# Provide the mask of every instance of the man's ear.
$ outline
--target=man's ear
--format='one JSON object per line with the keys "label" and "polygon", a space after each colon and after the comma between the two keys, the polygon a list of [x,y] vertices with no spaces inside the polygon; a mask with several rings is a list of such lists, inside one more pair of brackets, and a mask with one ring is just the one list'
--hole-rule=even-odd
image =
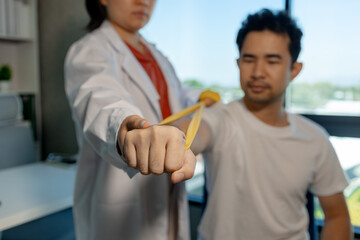
{"label": "man's ear", "polygon": [[104,6],[107,6],[107,0],[99,0],[100,4]]}
{"label": "man's ear", "polygon": [[291,75],[291,80],[292,80],[301,72],[303,65],[301,62],[295,62],[292,64]]}

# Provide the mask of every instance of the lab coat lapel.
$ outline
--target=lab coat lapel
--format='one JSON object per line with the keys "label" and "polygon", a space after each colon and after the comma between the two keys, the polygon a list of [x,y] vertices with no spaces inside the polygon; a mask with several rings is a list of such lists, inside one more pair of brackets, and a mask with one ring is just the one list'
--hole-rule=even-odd
{"label": "lab coat lapel", "polygon": [[131,80],[143,91],[144,95],[148,98],[156,113],[160,121],[162,119],[162,115],[159,102],[160,97],[151,80],[141,65],[120,37],[115,30],[108,21],[104,21],[101,27],[101,29],[115,48],[122,56],[122,63],[119,63],[123,70],[129,75]]}
{"label": "lab coat lapel", "polygon": [[180,101],[178,100],[182,98],[182,96],[177,95],[181,94],[181,90],[175,84],[176,81],[173,80],[177,78],[173,69],[168,69],[172,67],[168,64],[165,61],[163,56],[161,56],[159,52],[155,50],[155,46],[152,44],[150,44],[143,40],[143,42],[147,47],[150,51],[157,62],[162,72],[166,82],[167,83],[168,95],[169,102],[172,114],[173,114],[183,109],[183,106],[182,106]]}
{"label": "lab coat lapel", "polygon": [[151,103],[156,112],[159,119],[160,120],[162,119],[162,115],[159,102],[160,97],[151,80],[141,65],[132,54],[129,54],[125,56],[124,61],[122,66],[124,71],[129,75],[134,82],[144,93],[147,97]]}

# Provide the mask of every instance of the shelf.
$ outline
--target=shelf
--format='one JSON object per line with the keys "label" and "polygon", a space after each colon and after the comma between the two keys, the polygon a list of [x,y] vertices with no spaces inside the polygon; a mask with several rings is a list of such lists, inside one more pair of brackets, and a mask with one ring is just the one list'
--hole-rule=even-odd
{"label": "shelf", "polygon": [[34,41],[33,39],[29,38],[22,37],[12,36],[0,36],[0,41],[7,42],[16,42],[14,43],[30,42]]}
{"label": "shelf", "polygon": [[10,91],[18,93],[39,93],[39,56],[38,49],[37,8],[38,0],[0,0],[0,65],[5,64],[9,65],[12,70],[12,78],[10,82]]}
{"label": "shelf", "polygon": [[37,158],[39,158],[41,150],[41,129],[40,92],[40,75],[38,31],[38,0],[0,0],[0,65],[6,64],[10,66],[12,71],[12,77],[10,81],[10,90],[7,92],[0,92],[0,94],[15,93],[21,95],[24,102],[24,109],[30,110],[23,116],[31,122],[34,132],[34,136],[36,140],[37,152]]}
{"label": "shelf", "polygon": [[25,95],[33,95],[37,94],[37,91],[27,90],[18,90],[2,91],[0,89],[0,95],[14,94]]}

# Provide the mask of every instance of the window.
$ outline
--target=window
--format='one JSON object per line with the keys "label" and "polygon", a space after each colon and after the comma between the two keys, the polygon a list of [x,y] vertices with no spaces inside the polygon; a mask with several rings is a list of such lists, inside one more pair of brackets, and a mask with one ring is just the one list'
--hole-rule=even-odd
{"label": "window", "polygon": [[[341,164],[349,179],[349,186],[345,189],[344,194],[347,199],[347,202],[349,210],[352,223],[355,227],[357,234],[360,230],[360,158],[358,152],[358,148],[360,145],[360,138],[336,137],[330,137],[330,141],[331,141],[336,151],[339,158]],[[322,225],[322,221],[324,216],[319,203],[316,199],[315,204],[315,216],[318,220],[319,224]]]}
{"label": "window", "polygon": [[[279,9],[284,9],[284,0],[278,0],[241,1],[235,0],[219,1],[209,0],[190,0],[174,1],[160,0],[155,7],[154,15],[151,21],[142,33],[148,40],[155,42],[157,46],[170,60],[175,67],[177,73],[181,81],[200,87],[215,87],[230,91],[239,89],[239,76],[236,61],[238,57],[238,51],[235,43],[236,35],[241,23],[249,12],[255,12],[262,8]],[[231,100],[225,93],[224,99],[228,101]]]}
{"label": "window", "polygon": [[358,58],[360,51],[358,45],[360,41],[360,33],[355,28],[360,22],[357,12],[360,6],[360,2],[356,0],[336,1],[319,0],[315,2],[308,0],[297,1],[293,1],[292,14],[300,23],[304,33],[302,44],[303,48],[299,59],[305,64],[303,70],[291,86],[288,99],[288,105],[291,110],[302,113],[355,116],[360,116],[360,70],[358,66]]}
{"label": "window", "polygon": [[[308,0],[293,0],[291,13],[294,18],[298,19],[304,34],[302,44],[303,49],[299,59],[304,63],[304,69],[291,85],[287,97],[287,107],[291,111],[303,114],[322,125],[332,135],[331,139],[340,161],[349,178],[350,184],[344,192],[346,197],[353,225],[356,227],[355,231],[359,233],[360,223],[360,158],[357,153],[360,142],[360,71],[358,64],[360,33],[353,27],[360,24],[360,19],[357,14],[357,10],[360,6],[360,2],[355,0],[337,1],[320,0],[315,2]],[[321,222],[323,214],[319,204],[315,204],[315,217]]]}
{"label": "window", "polygon": [[[180,79],[185,84],[197,88],[203,89],[210,88],[220,93],[224,102],[228,102],[242,96],[242,92],[239,87],[239,75],[236,60],[238,57],[238,51],[235,42],[236,36],[241,23],[250,12],[255,12],[262,8],[267,8],[275,10],[281,10],[285,8],[284,0],[269,1],[265,0],[257,1],[245,1],[231,0],[227,1],[191,0],[173,1],[159,0],[155,8],[153,17],[151,21],[142,33],[148,40],[156,43],[157,47],[167,55],[174,66]],[[200,157],[197,165],[195,175],[191,180],[186,183],[187,189],[191,197],[197,199],[201,199],[203,194],[204,176],[203,177],[204,165]]]}
{"label": "window", "polygon": [[[351,183],[345,192],[347,196],[353,224],[359,227],[360,197],[355,197],[360,195],[360,159],[355,151],[360,142],[360,72],[357,59],[360,54],[360,33],[356,27],[360,25],[360,19],[357,14],[360,4],[359,0],[334,0],[330,1],[324,0],[315,1],[305,0],[244,1],[232,0],[226,1],[200,0],[196,1],[190,0],[174,1],[158,0],[152,20],[142,33],[149,40],[156,43],[158,47],[172,62],[181,81],[193,87],[214,89],[221,94],[225,103],[242,96],[242,92],[239,88],[239,75],[235,60],[238,56],[238,52],[235,42],[236,35],[241,23],[249,13],[257,11],[262,8],[277,10],[285,9],[285,5],[290,13],[297,20],[304,33],[303,42],[303,47],[299,60],[305,64],[302,72],[291,85],[287,92],[286,105],[288,110],[304,115],[325,127],[332,137],[331,139],[339,156],[342,165],[347,173],[351,172]],[[187,183],[187,189],[191,195],[201,199],[203,192],[204,179],[203,175],[204,167],[201,159],[197,166],[195,177]],[[315,214],[321,220],[321,211],[318,207]]]}
{"label": "window", "polygon": [[[272,0],[246,1],[230,0],[226,1],[200,0],[195,1],[191,0],[173,1],[163,0],[159,0],[156,4],[153,17],[150,23],[142,30],[142,34],[151,42],[156,43],[157,47],[167,56],[174,67],[181,81],[186,85],[197,88],[203,89],[210,88],[220,93],[224,102],[229,102],[234,99],[240,98],[243,94],[239,87],[239,75],[236,60],[238,57],[238,51],[235,41],[237,33],[241,23],[250,12],[255,12],[262,8],[267,8],[275,10],[281,10],[285,8],[284,0]],[[186,186],[189,193],[190,198],[201,201],[203,194],[204,178],[203,174],[204,170],[204,165],[202,159],[200,158],[196,167],[195,176],[190,180],[186,182]]]}

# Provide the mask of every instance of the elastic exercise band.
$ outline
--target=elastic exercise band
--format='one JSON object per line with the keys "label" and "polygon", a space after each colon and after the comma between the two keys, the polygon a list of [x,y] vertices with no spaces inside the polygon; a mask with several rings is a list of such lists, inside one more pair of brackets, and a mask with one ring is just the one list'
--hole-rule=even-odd
{"label": "elastic exercise band", "polygon": [[200,102],[182,110],[168,117],[158,124],[160,125],[164,125],[169,124],[176,120],[180,119],[181,117],[185,116],[194,111],[197,110],[193,116],[193,117],[189,125],[186,134],[185,150],[189,149],[195,137],[199,127],[202,117],[203,111],[205,107],[205,99],[210,99],[214,101],[214,102],[218,102],[221,98],[219,94],[213,91],[209,90],[206,90],[201,93],[199,98]]}

